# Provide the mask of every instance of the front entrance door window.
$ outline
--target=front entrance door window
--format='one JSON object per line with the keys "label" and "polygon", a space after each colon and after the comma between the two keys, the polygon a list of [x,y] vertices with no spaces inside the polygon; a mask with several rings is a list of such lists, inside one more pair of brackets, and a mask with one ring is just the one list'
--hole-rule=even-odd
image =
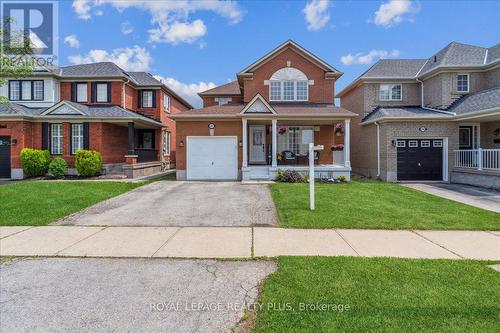
{"label": "front entrance door window", "polygon": [[250,157],[249,159],[251,163],[266,163],[265,152],[265,126],[252,126],[249,131],[250,137]]}

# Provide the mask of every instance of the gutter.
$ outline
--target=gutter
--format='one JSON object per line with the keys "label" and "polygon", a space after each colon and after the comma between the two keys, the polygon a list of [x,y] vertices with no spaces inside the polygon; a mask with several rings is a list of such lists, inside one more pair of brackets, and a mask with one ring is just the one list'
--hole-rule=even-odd
{"label": "gutter", "polygon": [[376,125],[377,141],[377,178],[381,177],[380,176],[380,138],[380,131],[379,124],[376,120],[374,123]]}

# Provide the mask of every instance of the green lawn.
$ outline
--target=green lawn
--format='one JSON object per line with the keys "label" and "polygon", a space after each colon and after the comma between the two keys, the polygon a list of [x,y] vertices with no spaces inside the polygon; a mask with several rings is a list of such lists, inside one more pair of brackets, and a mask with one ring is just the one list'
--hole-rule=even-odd
{"label": "green lawn", "polygon": [[145,184],[145,182],[136,183],[118,182],[74,181],[69,182],[59,181],[24,181],[0,186],[0,225],[6,226],[25,225],[45,225],[101,201],[105,200],[136,188]]}
{"label": "green lawn", "polygon": [[486,230],[500,230],[500,214],[480,209],[407,188],[396,184],[367,180],[355,180],[345,184],[316,184],[316,211],[309,211],[309,184],[298,184],[278,183],[270,185],[273,198],[276,205],[281,226],[297,228],[359,228],[382,229],[441,229]]}
{"label": "green lawn", "polygon": [[[500,273],[486,266],[484,262],[449,260],[418,260],[379,258],[375,259],[344,257],[324,258],[284,257],[279,259],[279,270],[265,281],[259,301],[260,306],[256,307],[256,320],[253,333],[276,332],[462,332],[498,332],[500,317]],[[300,303],[311,304],[340,304],[344,306],[344,311],[335,311],[331,305],[329,311],[300,311]],[[287,303],[293,311],[284,310]]]}

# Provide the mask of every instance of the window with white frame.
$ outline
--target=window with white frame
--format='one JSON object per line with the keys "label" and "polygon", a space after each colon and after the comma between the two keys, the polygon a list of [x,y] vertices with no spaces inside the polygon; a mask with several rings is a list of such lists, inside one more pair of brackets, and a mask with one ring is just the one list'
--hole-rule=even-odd
{"label": "window with white frame", "polygon": [[416,140],[410,140],[408,143],[408,147],[418,147],[418,141]]}
{"label": "window with white frame", "polygon": [[151,90],[144,90],[140,93],[142,94],[142,98],[141,107],[144,108],[149,108],[153,107],[153,91]]}
{"label": "window with white frame", "polygon": [[291,151],[297,155],[306,155],[308,152],[308,146],[310,142],[314,142],[314,127],[309,127],[296,126],[292,127],[288,127],[286,131],[282,134],[278,134],[278,153],[285,151]]}
{"label": "window with white frame", "polygon": [[63,128],[62,124],[51,124],[50,131],[50,151],[52,155],[62,155],[63,151],[63,134],[62,130]]}
{"label": "window with white frame", "polygon": [[379,100],[385,101],[386,99],[387,101],[394,100],[401,100],[402,96],[401,92],[402,88],[401,84],[381,84],[379,88]]}
{"label": "window with white frame", "polygon": [[13,101],[17,101],[21,100],[26,101],[40,101],[44,100],[44,80],[9,80],[8,88],[8,92],[9,100]]}
{"label": "window with white frame", "polygon": [[166,94],[164,94],[163,103],[164,101],[164,111],[169,112],[170,110],[170,96]]}
{"label": "window with white frame", "polygon": [[71,145],[71,154],[75,154],[78,150],[84,149],[84,128],[83,124],[72,124],[71,127],[71,136],[72,140]]}
{"label": "window with white frame", "polygon": [[217,105],[226,105],[233,99],[229,97],[219,97],[215,99],[217,100],[215,101],[219,104]]}
{"label": "window with white frame", "polygon": [[76,85],[77,89],[75,90],[77,90],[76,95],[77,93],[76,100],[78,102],[88,102],[88,94],[87,83],[77,83]]}
{"label": "window with white frame", "polygon": [[402,140],[397,140],[396,145],[398,147],[402,148],[406,147],[406,141]]}
{"label": "window with white frame", "polygon": [[469,92],[469,74],[458,74],[457,77],[457,92],[462,92],[466,93]]}
{"label": "window with white frame", "polygon": [[164,131],[163,149],[163,154],[166,155],[170,155],[170,132],[166,131],[165,133]]}
{"label": "window with white frame", "polygon": [[421,147],[430,147],[430,141],[428,140],[425,140],[421,141]]}
{"label": "window with white frame", "polygon": [[301,81],[270,81],[270,101],[308,101],[308,80],[303,80]]}
{"label": "window with white frame", "polygon": [[433,147],[442,147],[443,145],[443,141],[441,140],[433,140]]}
{"label": "window with white frame", "polygon": [[96,86],[96,101],[99,102],[108,102],[108,84],[106,83],[97,83]]}

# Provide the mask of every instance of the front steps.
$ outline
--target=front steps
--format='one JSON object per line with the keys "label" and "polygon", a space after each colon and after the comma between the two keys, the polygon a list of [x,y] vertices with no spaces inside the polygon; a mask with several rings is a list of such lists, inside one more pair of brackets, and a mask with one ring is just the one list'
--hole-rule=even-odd
{"label": "front steps", "polygon": [[270,178],[269,166],[252,166],[250,172],[250,180],[269,180]]}

